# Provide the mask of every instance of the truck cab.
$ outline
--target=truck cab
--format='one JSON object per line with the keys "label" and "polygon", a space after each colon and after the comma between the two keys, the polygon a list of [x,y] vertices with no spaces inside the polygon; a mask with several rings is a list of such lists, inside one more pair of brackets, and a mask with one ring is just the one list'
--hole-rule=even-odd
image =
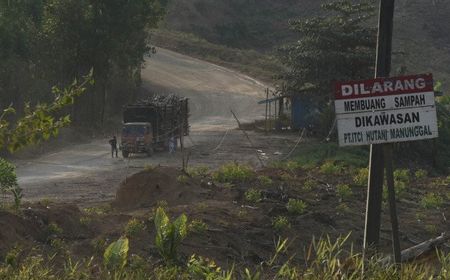
{"label": "truck cab", "polygon": [[121,142],[120,147],[124,158],[128,158],[129,154],[134,153],[147,153],[150,157],[153,153],[153,133],[152,124],[148,122],[132,122],[123,124],[121,138]]}

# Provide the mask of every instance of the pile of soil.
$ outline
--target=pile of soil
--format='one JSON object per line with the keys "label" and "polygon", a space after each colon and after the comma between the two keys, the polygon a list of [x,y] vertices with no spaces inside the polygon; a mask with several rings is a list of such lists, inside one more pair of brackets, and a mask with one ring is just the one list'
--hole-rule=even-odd
{"label": "pile of soil", "polygon": [[150,170],[145,170],[133,175],[122,182],[116,194],[116,198],[112,203],[112,207],[123,210],[128,210],[155,206],[160,201],[165,201],[170,206],[190,204],[202,201],[209,197],[210,190],[201,186],[178,169],[170,167],[158,167]]}

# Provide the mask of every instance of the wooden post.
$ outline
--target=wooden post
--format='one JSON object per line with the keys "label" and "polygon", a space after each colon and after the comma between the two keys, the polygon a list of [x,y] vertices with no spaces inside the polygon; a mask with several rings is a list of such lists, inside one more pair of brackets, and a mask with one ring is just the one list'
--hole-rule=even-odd
{"label": "wooden post", "polygon": [[390,212],[390,217],[392,229],[392,239],[394,256],[394,260],[397,265],[401,265],[401,254],[398,223],[396,205],[395,191],[393,170],[392,149],[392,144],[384,144],[384,156],[386,168],[386,175],[388,191],[388,196]]}
{"label": "wooden post", "polygon": [[[377,248],[379,243],[381,216],[382,191],[384,174],[383,149],[382,145],[371,145],[370,152],[369,178],[368,187],[364,241],[364,249]],[[393,23],[394,7],[394,0],[380,0],[380,10],[377,49],[376,68],[376,77],[387,77],[390,76],[392,44]]]}
{"label": "wooden post", "polygon": [[265,132],[267,135],[268,129],[268,104],[269,94],[269,90],[267,87],[266,92],[266,100],[265,117]]}

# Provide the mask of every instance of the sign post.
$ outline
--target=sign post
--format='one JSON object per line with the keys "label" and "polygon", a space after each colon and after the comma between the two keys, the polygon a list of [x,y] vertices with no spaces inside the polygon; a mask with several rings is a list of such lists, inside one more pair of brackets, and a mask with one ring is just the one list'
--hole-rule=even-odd
{"label": "sign post", "polygon": [[[378,247],[380,230],[383,180],[384,176],[383,150],[382,145],[370,145],[369,173],[367,201],[364,240],[364,249],[373,248]],[[380,0],[378,33],[375,77],[388,77],[390,74],[393,27],[394,5],[394,0]]]}
{"label": "sign post", "polygon": [[[335,95],[335,107],[338,130],[339,146],[376,145],[383,148],[388,189],[394,253],[396,263],[400,263],[400,249],[396,208],[392,160],[392,147],[389,143],[393,143],[438,138],[438,131],[434,92],[433,78],[431,74],[418,75],[345,82],[336,82]],[[368,200],[366,212],[365,242],[364,247],[378,243],[380,220],[370,221],[371,217],[380,217],[381,210],[375,211],[382,198],[382,185],[377,188],[371,190],[369,185]],[[369,234],[375,239],[369,240]],[[370,196],[376,194],[376,199]],[[373,233],[369,230],[378,230]],[[383,183],[383,177],[379,178]]]}

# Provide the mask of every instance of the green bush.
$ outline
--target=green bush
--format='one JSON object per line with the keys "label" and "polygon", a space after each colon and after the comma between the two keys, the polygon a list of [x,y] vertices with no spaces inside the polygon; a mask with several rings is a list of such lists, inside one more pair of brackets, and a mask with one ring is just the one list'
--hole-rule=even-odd
{"label": "green bush", "polygon": [[135,218],[131,218],[125,227],[125,235],[128,237],[133,237],[144,230],[145,228],[145,226],[143,222]]}
{"label": "green bush", "polygon": [[15,166],[10,163],[4,159],[0,158],[0,191],[4,193],[10,193],[13,195],[15,208],[18,209],[20,206],[23,195],[22,194],[22,190],[19,186],[17,182],[17,178],[15,170]]}
{"label": "green bush", "polygon": [[336,165],[334,161],[327,161],[321,165],[320,170],[323,173],[329,175],[338,175],[342,173],[343,167],[339,165]]}
{"label": "green bush", "polygon": [[336,192],[341,201],[347,199],[351,197],[353,193],[349,185],[345,184],[338,184],[336,188]]}
{"label": "green bush", "polygon": [[192,177],[197,178],[204,178],[208,176],[209,174],[209,168],[205,166],[198,166],[196,167],[190,167],[187,169],[187,173]]}
{"label": "green bush", "polygon": [[235,163],[229,163],[219,168],[219,170],[213,173],[213,180],[224,183],[233,183],[247,181],[254,178],[255,174],[252,168],[248,166]]}
{"label": "green bush", "polygon": [[311,179],[307,179],[304,183],[303,185],[303,189],[306,191],[310,191],[317,185],[316,181]]}
{"label": "green bush", "polygon": [[190,178],[186,175],[179,175],[177,178],[177,182],[181,184],[185,184],[188,183],[189,179]]}
{"label": "green bush", "polygon": [[304,213],[307,207],[307,205],[304,201],[296,199],[289,199],[288,203],[286,205],[287,211],[292,214],[300,215]]}
{"label": "green bush", "polygon": [[270,177],[266,176],[258,176],[258,180],[262,186],[267,187],[271,187],[273,183],[273,181]]}
{"label": "green bush", "polygon": [[262,194],[261,190],[255,189],[256,188],[252,188],[248,190],[247,190],[244,195],[247,202],[254,203],[260,202],[262,199]]}
{"label": "green bush", "polygon": [[175,264],[178,260],[178,248],[182,241],[187,235],[188,231],[187,224],[187,217],[183,214],[178,217],[175,221],[171,222],[169,218],[165,212],[163,208],[159,207],[156,211],[154,220],[156,232],[155,244],[157,248],[159,253],[166,263],[167,264]]}
{"label": "green bush", "polygon": [[419,180],[426,178],[428,176],[428,172],[427,171],[423,169],[421,169],[417,170],[414,174],[415,178]]}
{"label": "green bush", "polygon": [[199,233],[203,233],[208,230],[208,225],[204,222],[202,220],[194,219],[189,225],[189,232]]}
{"label": "green bush", "polygon": [[410,171],[406,169],[398,169],[394,171],[394,180],[400,182],[404,182],[402,183],[408,184],[410,181]]}
{"label": "green bush", "polygon": [[291,227],[291,226],[287,217],[281,216],[276,216],[272,221],[272,225],[275,231],[280,232]]}
{"label": "green bush", "polygon": [[118,240],[110,244],[105,251],[103,258],[105,267],[111,270],[123,270],[127,264],[127,260],[129,248],[129,241],[127,237],[123,237]]}
{"label": "green bush", "polygon": [[360,186],[366,186],[368,183],[369,169],[367,168],[359,168],[356,173],[353,177],[353,179],[354,183]]}
{"label": "green bush", "polygon": [[444,200],[442,196],[438,194],[434,193],[428,193],[424,196],[423,196],[420,202],[421,207],[425,208],[426,209],[437,209],[441,208],[444,203]]}

